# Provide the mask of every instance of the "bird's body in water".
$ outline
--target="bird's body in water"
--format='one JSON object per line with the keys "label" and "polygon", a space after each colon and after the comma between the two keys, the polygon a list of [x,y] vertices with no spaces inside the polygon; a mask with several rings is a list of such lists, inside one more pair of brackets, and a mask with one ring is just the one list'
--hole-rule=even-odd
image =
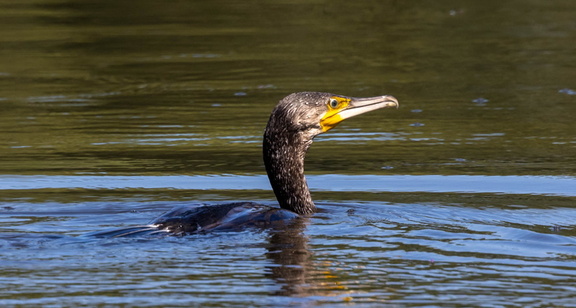
{"label": "bird's body in water", "polygon": [[313,214],[316,210],[309,191],[304,174],[304,163],[305,155],[315,136],[328,131],[345,119],[377,109],[389,107],[398,107],[398,102],[393,96],[382,96],[367,98],[355,98],[319,92],[302,92],[291,94],[280,101],[272,112],[264,133],[263,148],[263,157],[268,177],[279,204],[280,208],[245,202],[203,206],[189,206],[176,208],[156,219],[148,225],[101,232],[92,234],[98,236],[122,236],[142,234],[169,233],[181,235],[212,231],[226,231],[237,230],[247,227],[280,228],[294,218]]}

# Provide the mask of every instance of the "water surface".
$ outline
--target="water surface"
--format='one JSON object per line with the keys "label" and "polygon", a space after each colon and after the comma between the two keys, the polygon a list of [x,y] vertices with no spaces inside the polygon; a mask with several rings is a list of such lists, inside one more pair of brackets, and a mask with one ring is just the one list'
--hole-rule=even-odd
{"label": "water surface", "polygon": [[[217,307],[347,306],[436,307],[576,307],[576,132],[575,4],[570,1],[445,1],[425,4],[393,1],[353,2],[336,1],[290,2],[183,1],[159,2],[31,0],[27,1],[0,1],[0,281],[2,307],[34,306]],[[261,163],[261,134],[274,103],[289,93],[308,90],[323,91],[359,97],[392,94],[400,100],[399,110],[381,110],[352,119],[316,139],[305,161],[310,185],[320,212],[280,232],[248,230],[242,232],[175,237],[96,239],[85,236],[87,232],[144,224],[175,206],[244,200],[276,205]]]}

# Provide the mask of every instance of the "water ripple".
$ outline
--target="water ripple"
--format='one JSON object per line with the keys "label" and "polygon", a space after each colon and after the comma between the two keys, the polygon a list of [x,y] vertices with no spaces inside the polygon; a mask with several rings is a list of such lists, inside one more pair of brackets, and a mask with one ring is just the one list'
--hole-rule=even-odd
{"label": "water ripple", "polygon": [[[318,191],[396,192],[471,193],[518,194],[567,196],[572,197],[576,196],[576,177],[566,176],[492,176],[470,175],[353,175],[332,174],[328,175],[311,175],[307,177],[311,190]],[[0,190],[47,189],[122,189],[131,188],[154,189],[239,190],[270,190],[267,177],[262,175],[184,176],[88,176],[0,175]]]}

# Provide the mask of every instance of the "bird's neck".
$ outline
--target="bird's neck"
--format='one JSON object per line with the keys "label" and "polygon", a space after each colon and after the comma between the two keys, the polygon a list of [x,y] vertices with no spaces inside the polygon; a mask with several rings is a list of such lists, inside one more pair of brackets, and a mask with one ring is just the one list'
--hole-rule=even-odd
{"label": "bird's neck", "polygon": [[311,197],[304,174],[304,160],[306,151],[312,142],[300,134],[284,130],[278,131],[268,127],[264,135],[263,150],[264,161],[269,180],[278,201],[281,207],[301,215],[308,215],[314,213],[316,209]]}

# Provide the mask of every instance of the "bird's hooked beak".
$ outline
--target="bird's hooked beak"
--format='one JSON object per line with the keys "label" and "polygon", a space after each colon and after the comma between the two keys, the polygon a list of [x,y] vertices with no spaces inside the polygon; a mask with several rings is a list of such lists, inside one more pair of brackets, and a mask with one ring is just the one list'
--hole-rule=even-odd
{"label": "bird's hooked beak", "polygon": [[326,105],[328,109],[326,113],[321,118],[320,123],[323,133],[331,129],[344,120],[364,113],[383,108],[387,108],[394,107],[398,108],[399,104],[397,99],[392,96],[385,95],[385,96],[372,97],[368,98],[353,98],[337,96],[331,97]]}

